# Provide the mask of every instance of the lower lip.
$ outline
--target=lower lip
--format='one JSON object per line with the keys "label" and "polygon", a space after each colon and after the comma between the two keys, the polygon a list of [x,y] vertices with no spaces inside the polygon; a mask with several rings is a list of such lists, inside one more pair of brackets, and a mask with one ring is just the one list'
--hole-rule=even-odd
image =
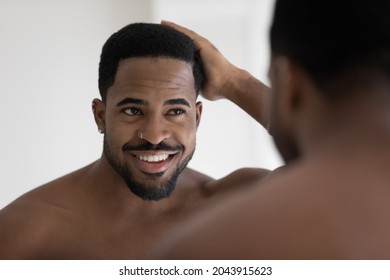
{"label": "lower lip", "polygon": [[141,160],[133,156],[133,157],[135,160],[136,166],[144,173],[152,173],[150,174],[156,173],[160,173],[166,171],[170,165],[174,157],[174,155],[170,155],[166,160],[158,162],[149,162]]}

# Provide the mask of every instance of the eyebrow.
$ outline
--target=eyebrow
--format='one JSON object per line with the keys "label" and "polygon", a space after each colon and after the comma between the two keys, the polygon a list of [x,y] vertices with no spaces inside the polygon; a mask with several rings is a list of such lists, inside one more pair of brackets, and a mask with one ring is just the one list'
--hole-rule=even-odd
{"label": "eyebrow", "polygon": [[176,99],[170,99],[164,102],[164,105],[184,105],[190,108],[191,108],[190,104],[183,98],[178,98]]}
{"label": "eyebrow", "polygon": [[117,104],[117,108],[118,107],[128,104],[146,105],[147,105],[147,102],[145,100],[133,98],[126,98],[124,99]]}
{"label": "eyebrow", "polygon": [[[135,98],[125,98],[116,105],[118,107],[128,104],[132,104],[143,105],[145,106],[148,105],[148,102],[144,100]],[[191,107],[188,101],[183,98],[178,98],[174,99],[170,99],[164,102],[164,105],[183,105],[188,107],[191,108]]]}

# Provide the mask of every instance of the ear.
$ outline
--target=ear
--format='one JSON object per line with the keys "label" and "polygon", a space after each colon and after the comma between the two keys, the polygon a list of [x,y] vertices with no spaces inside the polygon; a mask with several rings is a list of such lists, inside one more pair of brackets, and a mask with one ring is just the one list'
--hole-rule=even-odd
{"label": "ear", "polygon": [[95,122],[100,133],[104,133],[105,131],[105,117],[106,107],[104,102],[96,98],[95,98],[92,103],[92,111],[94,116]]}
{"label": "ear", "polygon": [[302,95],[304,94],[303,89],[305,81],[303,79],[304,77],[300,68],[295,65],[289,58],[283,56],[279,56],[281,57],[274,58],[271,64],[270,73],[270,77],[272,81],[273,92],[277,95],[279,110],[280,112],[284,112],[284,116],[286,120],[294,120],[298,111],[301,107],[302,103]]}
{"label": "ear", "polygon": [[196,127],[198,128],[201,118],[203,106],[202,102],[198,101],[196,104]]}

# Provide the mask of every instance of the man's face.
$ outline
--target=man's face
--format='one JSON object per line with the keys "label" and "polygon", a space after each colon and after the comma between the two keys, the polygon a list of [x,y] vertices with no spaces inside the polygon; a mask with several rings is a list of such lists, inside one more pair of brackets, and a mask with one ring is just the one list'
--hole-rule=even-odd
{"label": "man's face", "polygon": [[108,89],[105,107],[105,123],[104,154],[108,162],[122,177],[132,191],[143,199],[158,200],[169,196],[175,187],[177,178],[190,160],[195,150],[196,138],[196,131],[199,123],[201,112],[201,103],[196,103],[196,96],[191,65],[183,61],[165,58],[131,58],[120,61],[113,86]]}

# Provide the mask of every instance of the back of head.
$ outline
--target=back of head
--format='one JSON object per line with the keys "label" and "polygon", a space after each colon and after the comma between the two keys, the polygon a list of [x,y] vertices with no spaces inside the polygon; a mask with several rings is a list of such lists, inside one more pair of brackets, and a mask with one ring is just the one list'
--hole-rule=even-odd
{"label": "back of head", "polygon": [[134,23],[124,27],[112,35],[106,42],[103,47],[99,67],[99,90],[103,100],[105,101],[108,88],[113,85],[119,62],[124,59],[136,57],[156,57],[173,58],[187,62],[192,64],[195,83],[195,88],[198,95],[203,78],[203,72],[199,55],[196,51],[192,40],[184,34],[169,27],[163,26],[159,24],[143,23]]}
{"label": "back of head", "polygon": [[[383,75],[390,76],[390,1],[373,0],[276,0],[275,12],[270,34],[272,55],[286,55],[309,74],[318,87],[325,89],[341,83],[352,87],[351,82],[358,82],[355,78],[364,75]],[[332,98],[337,97],[332,95],[344,95],[339,91],[328,90],[326,94]]]}

